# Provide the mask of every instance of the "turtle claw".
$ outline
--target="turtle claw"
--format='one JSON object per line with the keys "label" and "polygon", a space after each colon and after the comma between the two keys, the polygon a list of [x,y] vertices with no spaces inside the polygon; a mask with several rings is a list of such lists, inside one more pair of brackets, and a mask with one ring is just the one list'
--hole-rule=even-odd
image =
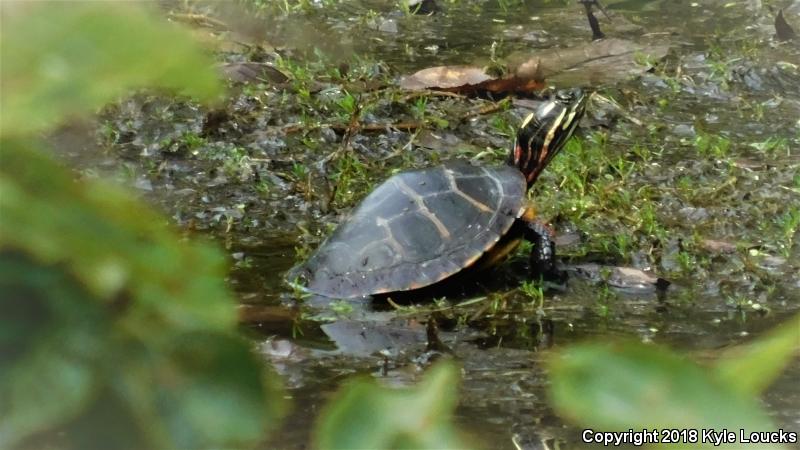
{"label": "turtle claw", "polygon": [[[568,273],[564,270],[559,269],[556,264],[552,249],[549,251],[540,251],[539,245],[535,245],[531,255],[530,260],[530,266],[533,277],[541,280],[558,284],[564,284],[568,277]],[[549,258],[544,256],[545,253],[550,254]]]}

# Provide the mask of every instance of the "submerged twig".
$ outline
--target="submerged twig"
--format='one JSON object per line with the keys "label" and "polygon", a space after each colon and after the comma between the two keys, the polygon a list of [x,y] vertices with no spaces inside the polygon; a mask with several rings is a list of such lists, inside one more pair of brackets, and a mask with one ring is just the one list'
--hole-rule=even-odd
{"label": "submerged twig", "polygon": [[781,8],[777,13],[774,24],[776,32],[776,36],[778,40],[784,42],[792,40],[796,38],[796,34],[794,30],[786,21],[783,15],[783,11]]}
{"label": "submerged twig", "polygon": [[599,104],[601,103],[614,110],[618,114],[625,119],[634,124],[638,126],[644,126],[644,123],[642,121],[630,114],[620,105],[614,100],[612,98],[601,95],[595,91],[591,96],[592,101]]}
{"label": "submerged twig", "polygon": [[604,8],[599,3],[597,0],[578,0],[584,6],[589,24],[592,31],[592,40],[597,40],[605,38],[605,34],[600,30],[599,22],[593,13],[593,6],[597,6],[606,16],[608,19],[608,14],[606,13]]}
{"label": "submerged twig", "polygon": [[510,102],[511,101],[507,99],[503,99],[503,100],[485,105],[475,110],[470,111],[465,114],[459,119],[466,120],[483,115],[493,114],[494,113],[503,110],[507,108]]}
{"label": "submerged twig", "polygon": [[[394,129],[402,131],[412,131],[426,126],[421,122],[399,122],[395,123],[380,123],[358,124],[357,130],[360,132],[368,132],[381,131],[389,129]],[[306,130],[312,130],[322,128],[330,128],[337,131],[346,132],[351,124],[325,124],[313,125],[291,124],[282,128],[281,131],[286,134],[290,134]]]}
{"label": "submerged twig", "polygon": [[406,101],[412,100],[420,97],[431,96],[447,97],[458,98],[466,98],[466,96],[454,92],[437,90],[431,89],[426,89],[424,90],[417,91],[407,94],[402,100]]}

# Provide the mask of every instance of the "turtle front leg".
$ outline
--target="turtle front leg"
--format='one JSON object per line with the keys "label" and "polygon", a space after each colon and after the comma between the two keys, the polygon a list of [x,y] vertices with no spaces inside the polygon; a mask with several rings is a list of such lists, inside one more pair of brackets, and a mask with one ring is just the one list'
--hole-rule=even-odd
{"label": "turtle front leg", "polygon": [[563,279],[563,273],[556,269],[555,260],[555,233],[548,225],[537,219],[533,219],[524,222],[526,226],[524,233],[525,239],[529,241],[534,245],[530,257],[530,263],[533,273],[551,279]]}

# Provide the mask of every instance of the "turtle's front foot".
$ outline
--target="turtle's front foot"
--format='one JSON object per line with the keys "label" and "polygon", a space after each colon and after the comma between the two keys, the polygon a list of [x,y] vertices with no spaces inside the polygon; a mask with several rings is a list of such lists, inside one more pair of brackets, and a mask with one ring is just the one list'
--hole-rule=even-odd
{"label": "turtle's front foot", "polygon": [[532,272],[535,277],[540,277],[546,280],[564,282],[566,277],[566,272],[558,270],[555,263],[555,233],[546,223],[536,220],[527,223],[527,227],[526,238],[534,245],[530,257],[530,264]]}

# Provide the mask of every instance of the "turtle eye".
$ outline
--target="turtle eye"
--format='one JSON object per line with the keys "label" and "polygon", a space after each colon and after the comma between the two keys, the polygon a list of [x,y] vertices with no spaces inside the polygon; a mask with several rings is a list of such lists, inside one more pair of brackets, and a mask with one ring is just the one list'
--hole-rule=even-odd
{"label": "turtle eye", "polygon": [[560,103],[567,104],[571,104],[575,102],[580,100],[584,95],[583,91],[579,88],[572,88],[574,89],[563,90],[556,93],[556,98]]}
{"label": "turtle eye", "polygon": [[579,90],[573,90],[568,93],[568,95],[573,98],[567,106],[569,112],[568,113],[562,124],[562,130],[566,130],[574,125],[575,118],[582,116],[585,108],[586,96]]}

